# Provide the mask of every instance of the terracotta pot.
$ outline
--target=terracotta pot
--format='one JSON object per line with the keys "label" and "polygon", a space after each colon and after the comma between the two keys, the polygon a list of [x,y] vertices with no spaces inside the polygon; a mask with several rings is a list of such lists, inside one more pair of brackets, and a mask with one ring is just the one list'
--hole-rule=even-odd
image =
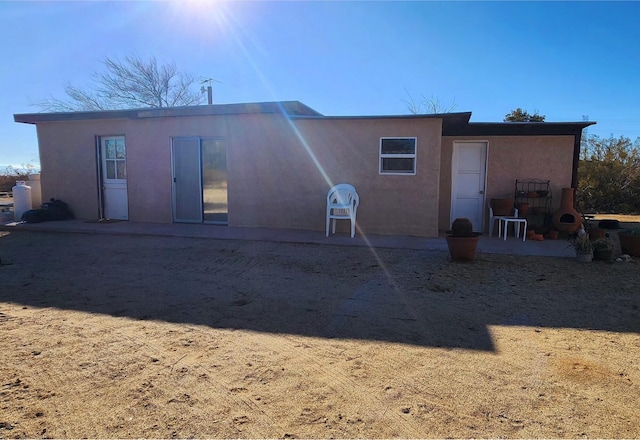
{"label": "terracotta pot", "polygon": [[457,237],[447,236],[446,238],[449,250],[449,253],[452,261],[471,261],[475,258],[479,236],[467,237]]}
{"label": "terracotta pot", "polygon": [[622,250],[622,253],[632,256],[636,257],[640,257],[640,235],[634,235],[621,231],[618,235]]}
{"label": "terracotta pot", "polygon": [[490,200],[490,205],[493,210],[494,216],[511,216],[513,213],[514,201],[511,199],[499,199],[495,198]]}
{"label": "terracotta pot", "polygon": [[591,240],[595,240],[600,239],[605,237],[606,232],[604,229],[596,228],[591,228],[593,229],[589,229],[589,237]]}
{"label": "terracotta pot", "polygon": [[517,207],[519,212],[518,211],[518,216],[521,217],[526,217],[528,214],[530,208],[530,204],[528,203],[518,203]]}

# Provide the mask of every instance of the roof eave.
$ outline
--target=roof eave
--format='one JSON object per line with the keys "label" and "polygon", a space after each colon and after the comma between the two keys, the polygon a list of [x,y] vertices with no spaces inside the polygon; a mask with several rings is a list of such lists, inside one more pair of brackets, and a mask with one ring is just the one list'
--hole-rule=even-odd
{"label": "roof eave", "polygon": [[540,135],[574,135],[590,125],[597,124],[593,121],[583,121],[579,122],[503,122],[499,123],[477,122],[471,122],[467,124],[447,127],[447,131],[443,126],[443,136],[495,136]]}
{"label": "roof eave", "polygon": [[136,119],[166,117],[203,116],[256,113],[281,113],[289,115],[323,116],[320,113],[298,101],[281,101],[279,102],[266,102],[231,104],[222,104],[194,106],[114,110],[78,112],[42,113],[14,114],[14,121],[22,123],[35,124],[43,122],[54,122],[105,119]]}

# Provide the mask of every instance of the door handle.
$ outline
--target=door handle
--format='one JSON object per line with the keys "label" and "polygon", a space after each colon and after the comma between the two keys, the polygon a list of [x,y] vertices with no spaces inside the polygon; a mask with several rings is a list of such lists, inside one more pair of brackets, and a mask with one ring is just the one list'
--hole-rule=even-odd
{"label": "door handle", "polygon": [[480,193],[478,194],[483,195],[484,193],[484,191],[482,190],[478,192]]}

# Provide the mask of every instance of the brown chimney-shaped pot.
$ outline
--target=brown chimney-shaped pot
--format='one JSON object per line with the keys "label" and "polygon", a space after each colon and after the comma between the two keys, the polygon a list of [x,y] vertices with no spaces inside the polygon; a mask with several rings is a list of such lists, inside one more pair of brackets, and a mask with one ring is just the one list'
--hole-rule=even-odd
{"label": "brown chimney-shaped pot", "polygon": [[582,223],[581,214],[574,209],[574,200],[575,188],[562,188],[561,204],[560,207],[552,216],[552,223],[558,231],[570,233],[576,232],[580,227]]}

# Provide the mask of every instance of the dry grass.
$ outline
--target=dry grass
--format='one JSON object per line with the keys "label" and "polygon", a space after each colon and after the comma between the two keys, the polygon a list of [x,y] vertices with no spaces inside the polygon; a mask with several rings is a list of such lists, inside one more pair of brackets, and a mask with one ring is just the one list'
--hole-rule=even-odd
{"label": "dry grass", "polygon": [[593,221],[597,221],[607,219],[617,220],[623,223],[640,223],[640,215],[634,215],[614,214],[610,214],[596,213]]}

